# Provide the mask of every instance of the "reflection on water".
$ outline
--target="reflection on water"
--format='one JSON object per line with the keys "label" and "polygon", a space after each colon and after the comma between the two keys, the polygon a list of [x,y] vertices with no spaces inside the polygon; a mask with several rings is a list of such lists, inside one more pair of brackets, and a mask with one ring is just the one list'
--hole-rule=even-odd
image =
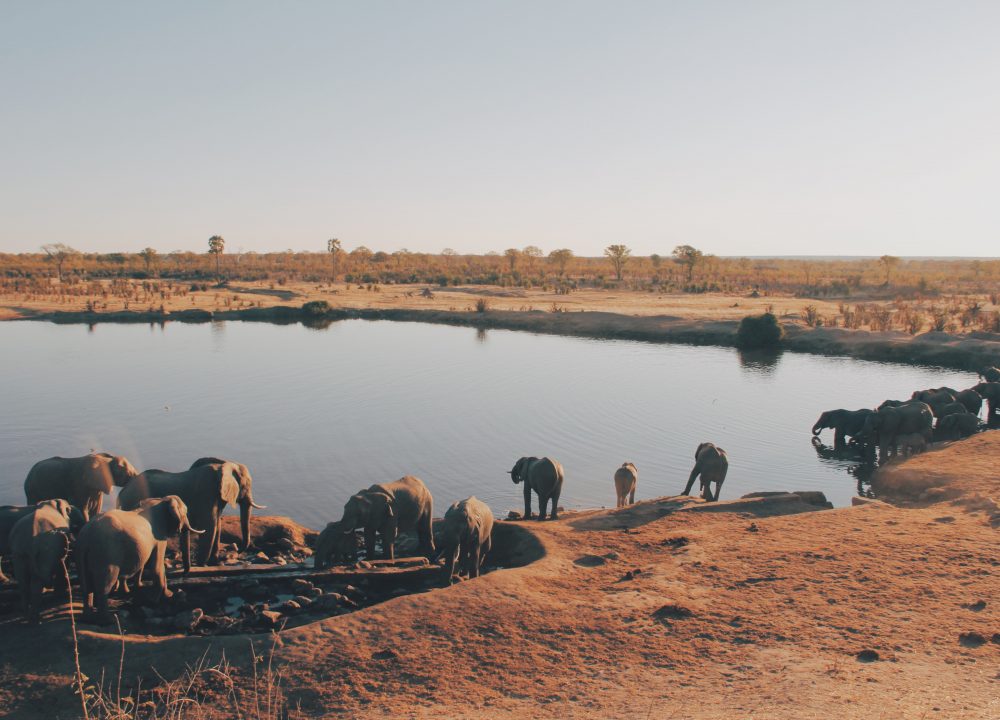
{"label": "reflection on water", "polygon": [[259,501],[276,514],[290,514],[313,527],[338,516],[347,497],[359,488],[412,473],[423,478],[434,492],[438,516],[454,500],[475,494],[501,513],[521,505],[521,493],[506,473],[520,455],[551,455],[563,463],[567,478],[561,501],[566,508],[614,506],[613,471],[627,460],[639,467],[638,499],[677,493],[684,487],[698,443],[711,440],[726,449],[731,463],[723,498],[761,490],[823,490],[836,505],[847,505],[864,477],[858,458],[837,456],[810,442],[812,425],[823,409],[873,407],[886,398],[906,398],[917,388],[974,385],[974,374],[790,353],[778,356],[741,353],[725,348],[594,340],[474,328],[351,320],[316,326],[238,322],[196,324],[170,323],[157,332],[133,325],[66,326],[34,322],[0,323],[0,342],[18,351],[0,354],[4,409],[0,416],[0,503],[23,501],[22,481],[34,461],[54,455],[80,455],[94,448],[122,453],[141,468],[183,469],[200,456],[225,456],[246,463],[253,472]]}
{"label": "reflection on water", "polygon": [[871,485],[871,478],[877,466],[875,446],[858,442],[852,438],[841,450],[823,443],[819,438],[814,436],[811,440],[814,450],[821,461],[844,470],[857,481],[856,490],[858,495],[866,497],[874,497]]}
{"label": "reflection on water", "polygon": [[741,367],[747,371],[762,377],[771,377],[777,369],[783,355],[781,349],[773,349],[763,348],[751,350],[739,350],[737,353]]}

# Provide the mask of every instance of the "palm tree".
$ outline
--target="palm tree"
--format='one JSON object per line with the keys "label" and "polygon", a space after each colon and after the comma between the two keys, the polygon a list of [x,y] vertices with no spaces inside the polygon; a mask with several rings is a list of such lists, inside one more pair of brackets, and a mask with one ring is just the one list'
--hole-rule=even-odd
{"label": "palm tree", "polygon": [[333,281],[336,281],[337,273],[338,256],[341,250],[341,241],[336,238],[330,238],[327,243],[327,251],[331,255],[333,271]]}
{"label": "palm tree", "polygon": [[209,253],[216,255],[217,275],[221,281],[221,255],[224,251],[225,243],[223,236],[214,235],[208,239]]}

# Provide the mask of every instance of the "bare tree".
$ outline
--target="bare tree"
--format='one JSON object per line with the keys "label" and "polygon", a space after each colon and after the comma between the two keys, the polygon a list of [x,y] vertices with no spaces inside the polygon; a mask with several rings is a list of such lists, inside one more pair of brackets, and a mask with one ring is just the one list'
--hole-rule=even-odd
{"label": "bare tree", "polygon": [[549,261],[556,265],[558,268],[560,277],[564,275],[566,266],[570,260],[574,257],[574,253],[568,247],[551,251],[548,257]]}
{"label": "bare tree", "polygon": [[156,260],[158,255],[156,250],[151,247],[147,247],[138,253],[143,260],[144,261],[147,275],[152,275],[152,267]]}
{"label": "bare tree", "polygon": [[510,248],[504,251],[504,255],[508,260],[510,272],[514,272],[516,265],[517,261],[521,254],[520,251],[515,248]]}
{"label": "bare tree", "polygon": [[332,269],[332,280],[336,282],[337,274],[338,257],[341,251],[341,241],[336,238],[332,238],[327,241],[327,252],[331,255]]}
{"label": "bare tree", "polygon": [[687,282],[691,284],[695,267],[701,262],[704,256],[703,252],[689,245],[681,245],[674,248],[672,252],[673,261],[687,268]]}
{"label": "bare tree", "polygon": [[885,272],[885,285],[889,285],[891,274],[893,270],[900,262],[900,258],[895,256],[888,255],[884,255],[879,258],[879,263],[882,265]]}
{"label": "bare tree", "polygon": [[627,246],[619,244],[613,244],[604,249],[604,255],[609,258],[614,268],[616,274],[617,280],[621,281],[623,276],[623,268],[631,255],[631,251]]}
{"label": "bare tree", "polygon": [[60,282],[62,281],[63,264],[71,257],[80,254],[80,251],[62,243],[56,243],[42,245],[41,249],[47,254],[48,258],[56,264],[57,272],[57,276]]}
{"label": "bare tree", "polygon": [[214,235],[208,239],[209,253],[215,255],[216,261],[218,279],[221,280],[221,256],[224,252],[225,246],[225,241],[223,237],[218,235]]}
{"label": "bare tree", "polygon": [[535,265],[535,260],[543,256],[543,251],[539,248],[537,246],[529,245],[522,250],[522,254],[527,260],[529,272],[533,270]]}

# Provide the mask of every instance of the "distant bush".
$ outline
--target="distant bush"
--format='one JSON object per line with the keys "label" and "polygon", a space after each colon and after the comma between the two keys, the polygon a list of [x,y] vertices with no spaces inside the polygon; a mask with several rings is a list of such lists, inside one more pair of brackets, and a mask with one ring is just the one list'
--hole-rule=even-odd
{"label": "distant bush", "polygon": [[489,301],[485,298],[478,298],[475,304],[475,308],[477,313],[486,313],[490,308]]}
{"label": "distant bush", "polygon": [[331,308],[327,301],[323,300],[319,300],[315,301],[311,301],[303,304],[302,309],[303,314],[307,316],[314,317],[322,316],[329,312]]}
{"label": "distant bush", "polygon": [[744,349],[764,348],[778,346],[784,333],[774,313],[768,312],[761,315],[744,317],[740,323],[737,335],[737,347]]}

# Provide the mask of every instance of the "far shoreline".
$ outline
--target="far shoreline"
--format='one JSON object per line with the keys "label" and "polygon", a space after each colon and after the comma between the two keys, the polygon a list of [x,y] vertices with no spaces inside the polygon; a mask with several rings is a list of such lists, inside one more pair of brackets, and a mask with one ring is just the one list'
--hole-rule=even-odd
{"label": "far shoreline", "polygon": [[[737,320],[687,319],[670,315],[630,315],[599,311],[487,310],[483,312],[408,308],[350,308],[334,307],[313,313],[296,306],[274,305],[233,310],[119,311],[108,312],[64,311],[28,313],[5,319],[12,321],[42,321],[57,324],[79,324],[200,323],[220,321],[267,322],[277,324],[300,323],[316,327],[351,319],[426,323],[485,329],[497,329],[608,340],[628,340],[652,343],[703,346],[736,347]],[[1000,363],[1000,335],[982,332],[959,335],[940,332],[929,332],[913,336],[897,331],[881,332],[820,327],[811,328],[799,323],[784,321],[785,338],[771,352],[785,351],[915,365],[924,365],[971,371]]]}

